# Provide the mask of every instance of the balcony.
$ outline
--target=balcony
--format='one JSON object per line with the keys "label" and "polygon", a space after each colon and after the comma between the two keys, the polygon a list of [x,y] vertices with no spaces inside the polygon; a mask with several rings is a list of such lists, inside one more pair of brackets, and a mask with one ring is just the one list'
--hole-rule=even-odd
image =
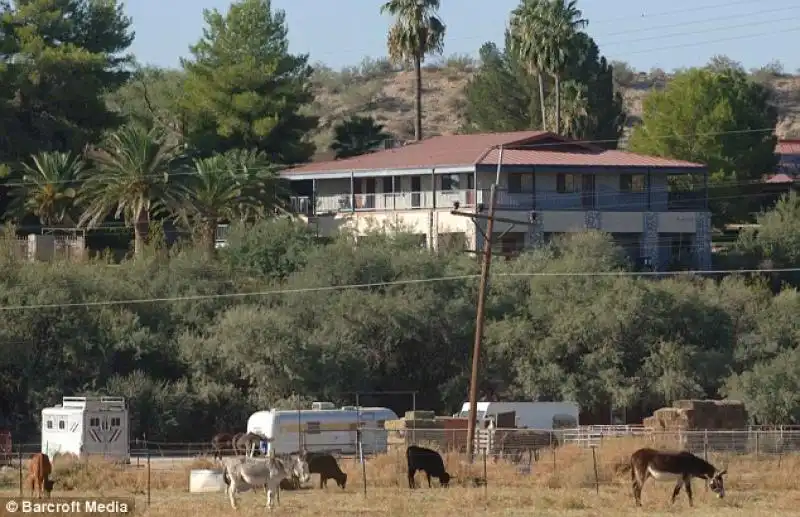
{"label": "balcony", "polygon": [[[625,212],[697,211],[706,209],[706,197],[703,191],[679,192],[670,192],[655,189],[650,192],[624,192],[602,187],[593,193],[581,192],[558,192],[554,190],[542,190],[523,192],[510,192],[504,189],[497,190],[497,210],[582,211],[591,210]],[[456,201],[464,208],[471,208],[478,204],[488,207],[490,199],[490,189],[468,190],[404,192],[396,193],[361,194],[352,195],[348,193],[329,195],[318,195],[313,204],[310,197],[296,196],[291,199],[291,206],[294,212],[309,215],[334,214],[344,212],[371,212],[442,209],[452,209]]]}

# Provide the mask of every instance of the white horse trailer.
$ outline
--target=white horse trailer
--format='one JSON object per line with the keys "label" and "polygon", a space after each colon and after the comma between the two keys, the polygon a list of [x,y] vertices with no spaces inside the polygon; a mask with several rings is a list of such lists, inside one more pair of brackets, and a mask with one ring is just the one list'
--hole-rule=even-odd
{"label": "white horse trailer", "polygon": [[267,448],[268,453],[283,454],[294,452],[303,449],[313,452],[335,452],[343,454],[356,454],[358,450],[357,430],[360,426],[362,433],[362,447],[365,454],[386,452],[388,448],[388,432],[385,428],[385,421],[399,418],[392,410],[381,407],[364,407],[358,408],[349,406],[337,409],[283,410],[258,411],[250,416],[247,423],[247,432],[257,433],[270,439]]}
{"label": "white horse trailer", "polygon": [[130,461],[129,432],[130,426],[128,409],[124,397],[63,397],[62,404],[42,409],[42,438],[41,451],[51,457],[56,454],[72,453],[78,456],[101,455],[110,459],[126,462]]}

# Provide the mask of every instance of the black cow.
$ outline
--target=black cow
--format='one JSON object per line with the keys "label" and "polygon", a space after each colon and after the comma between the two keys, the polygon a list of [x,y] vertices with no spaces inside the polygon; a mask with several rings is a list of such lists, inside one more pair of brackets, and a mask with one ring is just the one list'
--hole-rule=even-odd
{"label": "black cow", "polygon": [[414,477],[417,471],[424,471],[426,475],[429,487],[431,487],[431,476],[435,477],[439,479],[441,486],[445,487],[448,486],[451,476],[446,472],[441,455],[436,451],[426,448],[415,446],[409,446],[406,452],[408,471],[408,480],[410,488],[415,488]]}
{"label": "black cow", "polygon": [[320,488],[327,487],[327,479],[334,479],[338,486],[345,490],[347,479],[347,474],[342,471],[339,466],[336,459],[329,453],[309,452],[304,456],[309,466],[309,472],[312,474],[320,474]]}

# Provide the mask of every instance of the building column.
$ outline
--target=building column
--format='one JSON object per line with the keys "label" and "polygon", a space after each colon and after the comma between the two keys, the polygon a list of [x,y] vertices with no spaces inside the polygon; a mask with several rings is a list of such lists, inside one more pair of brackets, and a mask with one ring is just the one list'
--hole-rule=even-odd
{"label": "building column", "polygon": [[594,210],[587,210],[585,213],[585,228],[588,230],[601,230],[601,215],[600,211]]}
{"label": "building column", "polygon": [[544,245],[543,221],[541,219],[542,215],[532,211],[529,214],[529,221],[530,223],[526,237],[526,248],[536,248]]}
{"label": "building column", "polygon": [[653,212],[645,212],[643,216],[644,218],[644,233],[642,234],[641,255],[643,259],[649,259],[652,270],[656,271],[660,270],[660,259],[658,218],[658,214]]}
{"label": "building column", "polygon": [[711,269],[711,216],[710,212],[696,212],[695,222],[696,226],[695,230],[694,241],[695,267],[701,270],[707,270]]}

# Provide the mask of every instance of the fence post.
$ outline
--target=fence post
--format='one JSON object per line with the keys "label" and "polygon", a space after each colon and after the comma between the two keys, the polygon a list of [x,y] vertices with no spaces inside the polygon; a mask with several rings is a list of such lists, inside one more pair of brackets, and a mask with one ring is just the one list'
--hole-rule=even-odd
{"label": "fence post", "polygon": [[708,462],[708,429],[704,430],[704,440],[703,444],[704,454],[704,460]]}
{"label": "fence post", "polygon": [[146,458],[147,480],[147,507],[150,507],[151,501],[151,458],[149,446],[146,451]]}
{"label": "fence post", "polygon": [[360,461],[362,469],[363,491],[365,498],[367,495],[367,489],[366,466],[365,461],[363,453],[361,428],[356,430],[357,436],[357,443]]}
{"label": "fence post", "polygon": [[756,432],[756,459],[760,458],[760,432],[758,429]]}
{"label": "fence post", "polygon": [[22,443],[18,447],[18,466],[19,488],[19,493],[20,497],[23,497],[23,464]]}
{"label": "fence post", "polygon": [[593,464],[596,492],[599,496],[599,478],[597,462],[596,453],[596,445],[591,445]]}
{"label": "fence post", "polygon": [[488,500],[488,485],[487,462],[487,449],[484,448],[483,453],[483,476],[484,494],[485,500],[489,501]]}

